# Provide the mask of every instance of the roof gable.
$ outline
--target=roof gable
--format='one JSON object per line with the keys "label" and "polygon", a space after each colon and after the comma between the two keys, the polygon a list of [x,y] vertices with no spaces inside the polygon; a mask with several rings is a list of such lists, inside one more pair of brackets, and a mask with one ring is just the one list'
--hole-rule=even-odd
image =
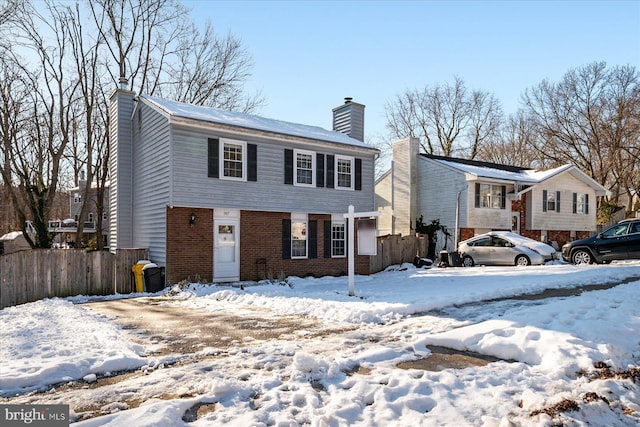
{"label": "roof gable", "polygon": [[[566,164],[556,168],[540,171],[523,167],[504,165],[493,163],[471,160],[425,154],[421,154],[421,156],[466,174],[470,174],[479,178],[485,178],[505,180],[526,184],[536,185],[544,182],[556,176],[566,173],[594,188],[596,195],[603,196],[609,194],[609,191],[574,165]],[[529,191],[532,187],[527,187],[523,192]]]}
{"label": "roof gable", "polygon": [[242,128],[270,132],[285,135],[305,138],[353,146],[378,151],[377,149],[347,135],[339,132],[326,130],[320,127],[300,124],[271,119],[245,113],[225,111],[209,107],[198,106],[159,98],[141,94],[138,99],[154,108],[172,117],[188,119],[204,122],[227,125]]}

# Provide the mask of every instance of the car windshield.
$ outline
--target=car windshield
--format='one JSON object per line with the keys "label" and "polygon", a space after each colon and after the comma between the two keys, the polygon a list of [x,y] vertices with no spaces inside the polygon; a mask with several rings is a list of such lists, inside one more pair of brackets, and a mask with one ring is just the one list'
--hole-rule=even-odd
{"label": "car windshield", "polygon": [[602,236],[605,237],[614,237],[621,236],[627,234],[627,229],[628,231],[629,224],[618,224],[602,232]]}

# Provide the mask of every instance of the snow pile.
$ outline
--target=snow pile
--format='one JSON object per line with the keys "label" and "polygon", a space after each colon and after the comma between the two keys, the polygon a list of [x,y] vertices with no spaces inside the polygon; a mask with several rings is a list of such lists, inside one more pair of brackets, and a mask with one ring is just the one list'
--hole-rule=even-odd
{"label": "snow pile", "polygon": [[142,346],[130,343],[118,326],[110,322],[103,316],[97,316],[82,308],[62,299],[50,299],[0,310],[0,323],[2,327],[0,331],[0,358],[2,365],[0,372],[0,395],[6,396],[11,394],[84,377],[89,374],[105,373],[136,368],[146,363]]}
{"label": "snow pile", "polygon": [[[389,271],[356,279],[356,298],[349,298],[347,278],[288,278],[292,286],[247,284],[241,287],[195,285],[173,289],[153,304],[239,315],[260,312],[275,322],[279,315],[308,315],[345,330],[315,337],[306,330],[285,338],[262,341],[254,338],[230,344],[223,354],[200,353],[185,363],[164,364],[162,359],[143,357],[143,349],[129,340],[133,338],[108,318],[67,300],[46,300],[0,311],[2,326],[2,391],[23,391],[74,378],[98,383],[90,388],[72,388],[64,392],[16,396],[7,403],[44,402],[71,404],[73,420],[80,420],[87,407],[96,407],[93,418],[75,423],[80,427],[94,426],[317,425],[337,426],[422,425],[542,426],[547,425],[638,425],[640,421],[640,386],[632,381],[617,378],[593,380],[589,376],[605,365],[618,372],[640,364],[640,315],[637,307],[640,261],[598,266],[549,265],[534,267],[415,269]],[[430,356],[429,345],[477,352],[508,360],[460,369],[446,369],[434,372],[421,369],[400,369],[397,364]],[[518,301],[510,299],[465,305],[471,302],[593,284],[619,282],[633,277],[626,284],[569,297]],[[101,371],[142,367],[143,373],[101,386]],[[190,421],[184,416],[203,405],[209,408]],[[552,408],[564,406],[570,408],[554,415]]]}

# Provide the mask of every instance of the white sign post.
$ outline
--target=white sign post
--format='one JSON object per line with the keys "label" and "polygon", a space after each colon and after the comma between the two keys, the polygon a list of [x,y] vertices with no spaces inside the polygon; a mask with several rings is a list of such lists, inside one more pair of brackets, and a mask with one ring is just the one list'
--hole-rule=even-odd
{"label": "white sign post", "polygon": [[348,213],[344,214],[344,217],[348,219],[348,237],[347,235],[348,243],[348,272],[349,296],[355,296],[355,218],[372,217],[380,216],[380,211],[364,212],[360,212],[356,213],[353,205],[349,205],[348,209]]}

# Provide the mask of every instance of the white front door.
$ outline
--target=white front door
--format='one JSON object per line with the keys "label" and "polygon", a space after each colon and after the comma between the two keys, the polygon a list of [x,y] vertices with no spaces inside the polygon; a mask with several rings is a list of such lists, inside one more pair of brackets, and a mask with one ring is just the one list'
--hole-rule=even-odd
{"label": "white front door", "polygon": [[214,281],[220,282],[239,281],[240,260],[239,229],[239,220],[235,219],[214,219]]}

